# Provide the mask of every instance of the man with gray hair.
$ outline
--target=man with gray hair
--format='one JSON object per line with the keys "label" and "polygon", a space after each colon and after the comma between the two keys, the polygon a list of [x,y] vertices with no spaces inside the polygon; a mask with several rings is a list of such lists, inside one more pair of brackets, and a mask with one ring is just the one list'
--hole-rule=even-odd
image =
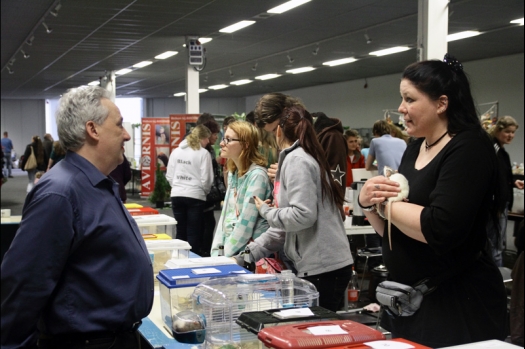
{"label": "man with gray hair", "polygon": [[108,92],[102,88],[82,86],[68,91],[61,99],[56,118],[60,142],[67,151],[66,157],[44,175],[26,199],[19,229],[1,264],[1,348],[19,348],[34,347],[36,343],[39,348],[140,348],[140,339],[137,330],[141,320],[149,314],[153,301],[153,273],[149,254],[136,224],[121,202],[117,183],[107,175],[124,160],[124,143],[131,138],[123,126],[123,119],[117,106],[110,101]]}

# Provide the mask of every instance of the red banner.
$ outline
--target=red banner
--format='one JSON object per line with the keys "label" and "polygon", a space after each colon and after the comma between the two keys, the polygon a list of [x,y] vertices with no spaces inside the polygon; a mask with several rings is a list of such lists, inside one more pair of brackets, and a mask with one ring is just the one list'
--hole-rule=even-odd
{"label": "red banner", "polygon": [[167,164],[170,152],[170,136],[169,118],[165,117],[156,117],[154,118],[143,118],[141,125],[141,185],[141,197],[145,198],[150,196],[154,188],[155,182],[155,173],[158,162],[163,169]]}
{"label": "red banner", "polygon": [[178,146],[185,136],[196,124],[199,114],[173,114],[168,117],[150,117],[142,119],[141,130],[142,137],[141,146],[141,197],[146,198],[150,196],[153,191],[155,184],[155,173],[157,168],[157,164],[160,164],[162,170],[165,170],[171,153]]}
{"label": "red banner", "polygon": [[170,114],[169,118],[170,126],[170,152],[179,146],[180,142],[184,139],[185,135],[189,133],[194,126],[195,128],[199,114]]}

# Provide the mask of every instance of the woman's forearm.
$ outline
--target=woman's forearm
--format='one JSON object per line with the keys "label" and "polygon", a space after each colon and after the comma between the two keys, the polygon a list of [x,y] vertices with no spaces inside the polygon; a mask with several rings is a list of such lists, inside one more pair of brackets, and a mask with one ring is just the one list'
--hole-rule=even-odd
{"label": "woman's forearm", "polygon": [[406,202],[392,202],[385,206],[385,216],[388,217],[388,207],[391,206],[391,221],[401,232],[409,237],[421,242],[427,243],[426,239],[422,233],[420,219],[421,213],[424,207]]}
{"label": "woman's forearm", "polygon": [[364,211],[363,211],[369,222],[376,232],[381,236],[383,236],[383,234],[385,222],[376,212]]}

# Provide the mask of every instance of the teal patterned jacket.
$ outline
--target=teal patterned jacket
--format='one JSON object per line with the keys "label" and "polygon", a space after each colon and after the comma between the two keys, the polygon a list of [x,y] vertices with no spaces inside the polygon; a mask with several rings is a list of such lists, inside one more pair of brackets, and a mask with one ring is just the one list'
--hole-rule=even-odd
{"label": "teal patterned jacket", "polygon": [[229,257],[243,252],[248,243],[259,236],[269,228],[267,221],[261,217],[251,197],[256,196],[263,200],[270,198],[272,187],[268,177],[266,168],[252,164],[247,172],[241,177],[237,177],[237,172],[228,174],[228,188],[224,200],[222,212],[214,235],[211,252],[211,256],[217,256],[219,245],[224,245],[224,254]]}

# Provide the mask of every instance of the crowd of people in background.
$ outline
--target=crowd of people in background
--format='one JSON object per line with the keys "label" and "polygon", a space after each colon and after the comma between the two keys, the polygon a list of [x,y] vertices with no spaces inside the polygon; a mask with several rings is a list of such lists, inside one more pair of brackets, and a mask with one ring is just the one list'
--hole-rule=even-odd
{"label": "crowd of people in background", "polygon": [[[263,95],[242,121],[230,116],[222,120],[222,128],[212,114],[204,113],[184,140],[166,158],[166,178],[171,186],[171,207],[177,222],[177,238],[190,242],[193,252],[203,256],[226,255],[243,264],[246,258],[252,263],[269,256],[282,256],[284,268],[292,269],[297,276],[313,283],[319,292],[320,305],[334,311],[341,309],[354,262],[344,225],[345,215],[343,207],[346,188],[354,182],[352,169],[378,170],[378,174],[365,182],[355,205],[361,206],[376,233],[366,242],[371,246],[391,246],[382,250],[390,280],[409,285],[442,276],[447,270],[460,269],[465,273],[448,275],[431,294],[426,295],[418,312],[409,317],[397,317],[385,311],[380,324],[395,336],[433,347],[455,345],[488,339],[505,339],[506,295],[498,266],[502,266],[502,252],[506,245],[505,235],[508,212],[512,208],[513,188],[523,189],[523,181],[513,181],[510,159],[504,147],[511,143],[519,126],[511,116],[502,116],[488,133],[481,127],[467,78],[460,62],[447,54],[443,61],[425,61],[412,64],[405,69],[400,84],[401,103],[398,110],[404,117],[404,125],[395,125],[385,120],[378,120],[372,124],[373,139],[365,142],[358,130],[343,127],[341,120],[320,112],[310,113],[301,99],[280,93]],[[116,193],[125,204],[127,198],[125,185],[131,178],[130,163],[116,146],[110,162],[95,154],[106,146],[98,145],[98,135],[86,129],[72,138],[66,133],[69,121],[63,119],[59,142],[50,135],[32,137],[19,162],[19,168],[27,172],[28,220],[45,208],[31,201],[49,194],[49,186],[67,190],[57,180],[91,166],[85,158],[101,171],[88,176],[103,182],[108,175],[112,180],[106,185],[119,184]],[[110,113],[108,119],[86,118],[87,123],[116,122],[115,136],[121,129],[119,113],[103,93],[95,88],[87,92],[97,95],[93,103],[102,103]],[[402,189],[383,172],[387,166],[408,178],[410,191],[406,201],[391,201]],[[6,131],[2,139],[3,177],[12,177],[12,143]],[[142,261],[142,279],[151,279],[139,245],[131,248]],[[150,297],[133,313],[142,316],[151,306]],[[18,241],[7,262],[25,250]],[[125,216],[120,213],[118,226],[130,228]],[[17,297],[14,293],[2,298],[2,307]],[[156,138],[166,143],[165,129],[160,128]],[[87,91],[72,90],[70,98],[78,98]],[[384,219],[387,208],[390,212],[391,232]],[[130,138],[124,130],[117,138],[122,143]],[[126,319],[126,328],[141,317],[133,316]],[[35,233],[26,228],[20,236],[34,237]],[[36,318],[25,331],[27,336],[36,326]],[[221,208],[220,220],[216,222],[213,211]],[[135,281],[131,292],[144,291]],[[221,135],[218,157],[213,148]],[[52,246],[59,255],[66,256],[65,250]],[[75,220],[73,207],[65,219]],[[12,275],[11,283],[27,281]],[[62,297],[60,288],[50,299]],[[83,215],[82,220],[88,223],[89,215]],[[59,113],[66,112],[64,101]],[[112,210],[119,210],[108,202]]]}

